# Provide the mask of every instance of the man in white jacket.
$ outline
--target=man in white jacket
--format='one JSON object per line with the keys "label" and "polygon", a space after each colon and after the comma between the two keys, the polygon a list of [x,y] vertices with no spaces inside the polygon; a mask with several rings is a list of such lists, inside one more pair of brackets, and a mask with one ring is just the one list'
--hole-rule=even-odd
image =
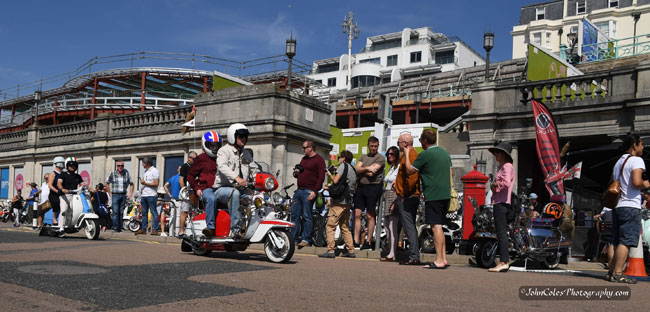
{"label": "man in white jacket", "polygon": [[[241,235],[240,213],[239,209],[240,205],[240,200],[245,196],[240,192],[238,188],[246,188],[249,178],[254,177],[257,170],[254,166],[250,166],[248,161],[242,159],[244,148],[247,142],[249,133],[248,129],[244,124],[237,123],[230,126],[227,131],[227,136],[228,144],[219,149],[216,160],[217,164],[217,172],[213,186],[217,200],[217,204],[227,204],[231,220],[230,232],[230,236],[238,239]],[[210,237],[214,236],[215,230],[215,207],[206,207],[206,228],[202,231],[206,237]]]}

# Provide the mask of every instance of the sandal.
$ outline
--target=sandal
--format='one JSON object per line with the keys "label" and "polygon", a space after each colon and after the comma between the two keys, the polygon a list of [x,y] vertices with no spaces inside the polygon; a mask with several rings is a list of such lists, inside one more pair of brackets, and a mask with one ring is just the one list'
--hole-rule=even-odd
{"label": "sandal", "polygon": [[636,284],[638,280],[630,278],[628,276],[624,275],[620,275],[612,274],[611,277],[611,281],[613,282],[629,284]]}

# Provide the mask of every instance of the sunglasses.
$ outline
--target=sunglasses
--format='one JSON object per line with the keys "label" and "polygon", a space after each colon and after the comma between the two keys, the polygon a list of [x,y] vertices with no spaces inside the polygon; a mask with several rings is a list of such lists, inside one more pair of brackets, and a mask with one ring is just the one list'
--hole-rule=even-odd
{"label": "sunglasses", "polygon": [[393,153],[387,153],[387,155],[391,156],[395,156],[397,154]]}
{"label": "sunglasses", "polygon": [[117,165],[117,167],[124,167],[124,165]]}
{"label": "sunglasses", "polygon": [[311,146],[302,146],[302,148],[303,150],[309,148],[311,148]]}

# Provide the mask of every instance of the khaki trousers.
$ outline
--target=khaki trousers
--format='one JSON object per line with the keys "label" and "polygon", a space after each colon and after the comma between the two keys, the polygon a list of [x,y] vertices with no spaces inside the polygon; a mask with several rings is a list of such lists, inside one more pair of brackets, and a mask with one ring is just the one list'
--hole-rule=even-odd
{"label": "khaki trousers", "polygon": [[350,205],[336,204],[329,208],[326,228],[327,240],[328,244],[327,245],[329,252],[334,252],[336,243],[335,240],[335,230],[338,225],[340,228],[341,235],[345,243],[347,249],[350,253],[354,253],[354,248],[352,234],[349,227],[350,217]]}

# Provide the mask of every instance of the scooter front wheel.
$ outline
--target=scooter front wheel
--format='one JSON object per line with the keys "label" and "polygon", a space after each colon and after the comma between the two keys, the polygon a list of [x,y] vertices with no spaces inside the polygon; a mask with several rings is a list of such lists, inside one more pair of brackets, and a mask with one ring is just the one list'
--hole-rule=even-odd
{"label": "scooter front wheel", "polygon": [[85,226],[84,228],[86,237],[91,240],[95,240],[98,239],[100,233],[99,222],[98,220],[94,219],[86,219],[85,222]]}
{"label": "scooter front wheel", "polygon": [[268,260],[275,263],[284,263],[288,262],[291,258],[295,250],[295,244],[293,236],[286,231],[282,230],[271,230],[267,235],[264,244],[264,248],[265,254]]}
{"label": "scooter front wheel", "polygon": [[486,239],[481,241],[478,252],[477,259],[481,266],[485,268],[490,268],[496,266],[496,251],[498,244],[496,240]]}
{"label": "scooter front wheel", "polygon": [[543,259],[542,263],[544,267],[551,270],[556,269],[559,265],[561,255],[559,252],[552,255],[548,256]]}
{"label": "scooter front wheel", "polygon": [[129,221],[128,229],[133,232],[138,232],[141,228],[141,224],[139,221],[135,220],[130,220],[132,221]]}

